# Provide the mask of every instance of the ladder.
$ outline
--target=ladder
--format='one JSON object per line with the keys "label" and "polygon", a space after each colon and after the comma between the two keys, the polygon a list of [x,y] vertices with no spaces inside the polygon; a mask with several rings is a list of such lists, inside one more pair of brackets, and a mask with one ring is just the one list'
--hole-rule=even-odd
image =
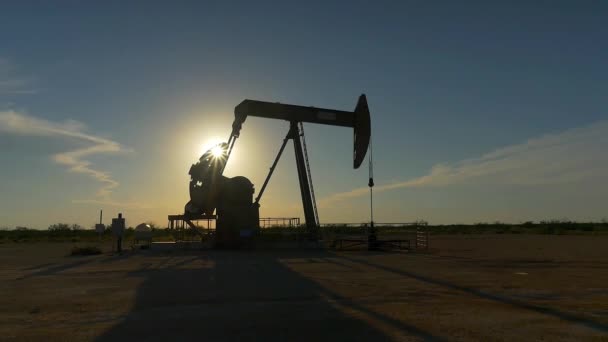
{"label": "ladder", "polygon": [[310,189],[313,209],[314,213],[315,221],[318,225],[319,221],[314,190],[312,179],[311,171],[308,158],[307,151],[303,122],[298,122],[299,130],[299,134],[302,138],[302,147],[305,161],[306,171],[306,175],[308,179],[308,183],[310,184]]}
{"label": "ladder", "polygon": [[416,228],[416,232],[415,249],[419,249],[428,250],[429,248],[429,235],[428,228],[424,225],[418,225]]}

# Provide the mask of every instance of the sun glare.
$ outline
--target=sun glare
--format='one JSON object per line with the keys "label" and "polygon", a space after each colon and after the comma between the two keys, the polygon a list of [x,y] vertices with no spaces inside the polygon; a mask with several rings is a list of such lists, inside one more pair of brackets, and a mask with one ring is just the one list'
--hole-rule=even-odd
{"label": "sun glare", "polygon": [[203,155],[205,153],[208,151],[213,149],[223,142],[220,138],[213,137],[215,138],[211,138],[201,145],[201,148],[199,152],[199,156]]}
{"label": "sun glare", "polygon": [[211,149],[211,152],[214,158],[218,158],[223,156],[224,154],[224,150],[218,145]]}

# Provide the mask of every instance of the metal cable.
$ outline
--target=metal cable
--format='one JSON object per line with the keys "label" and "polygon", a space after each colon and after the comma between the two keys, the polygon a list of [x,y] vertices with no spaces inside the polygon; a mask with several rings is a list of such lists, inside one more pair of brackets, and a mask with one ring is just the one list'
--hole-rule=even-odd
{"label": "metal cable", "polygon": [[373,214],[373,188],[374,184],[373,177],[373,150],[372,139],[370,136],[369,153],[368,161],[369,165],[369,179],[368,186],[370,189],[370,222],[372,229],[373,227],[373,223],[374,219]]}

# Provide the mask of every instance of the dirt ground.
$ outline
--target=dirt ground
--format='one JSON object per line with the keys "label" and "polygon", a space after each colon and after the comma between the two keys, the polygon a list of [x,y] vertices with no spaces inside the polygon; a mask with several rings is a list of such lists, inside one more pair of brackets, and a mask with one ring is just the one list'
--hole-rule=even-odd
{"label": "dirt ground", "polygon": [[107,254],[85,257],[67,257],[72,244],[49,243],[0,245],[0,340],[158,340],[249,341],[407,341],[411,340],[536,341],[608,341],[608,236],[457,235],[431,237],[431,253],[388,253],[312,251],[214,251],[160,253],[149,251],[128,252],[121,256]]}

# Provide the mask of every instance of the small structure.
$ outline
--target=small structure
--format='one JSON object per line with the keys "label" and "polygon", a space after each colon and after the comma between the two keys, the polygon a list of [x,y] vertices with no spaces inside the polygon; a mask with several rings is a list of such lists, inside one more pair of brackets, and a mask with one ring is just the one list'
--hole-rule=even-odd
{"label": "small structure", "polygon": [[152,228],[149,224],[143,223],[142,223],[137,226],[136,227],[134,233],[134,245],[138,245],[145,246],[149,247],[151,245],[152,241]]}
{"label": "small structure", "polygon": [[118,218],[113,218],[112,221],[112,231],[116,239],[117,244],[116,245],[118,254],[122,252],[122,240],[124,232],[125,226],[125,220],[122,216],[122,213],[118,213]]}
{"label": "small structure", "polygon": [[100,223],[95,225],[95,230],[98,235],[100,240],[101,240],[101,236],[102,236],[105,230],[105,226],[102,222],[102,216],[103,212],[104,211],[100,210]]}

